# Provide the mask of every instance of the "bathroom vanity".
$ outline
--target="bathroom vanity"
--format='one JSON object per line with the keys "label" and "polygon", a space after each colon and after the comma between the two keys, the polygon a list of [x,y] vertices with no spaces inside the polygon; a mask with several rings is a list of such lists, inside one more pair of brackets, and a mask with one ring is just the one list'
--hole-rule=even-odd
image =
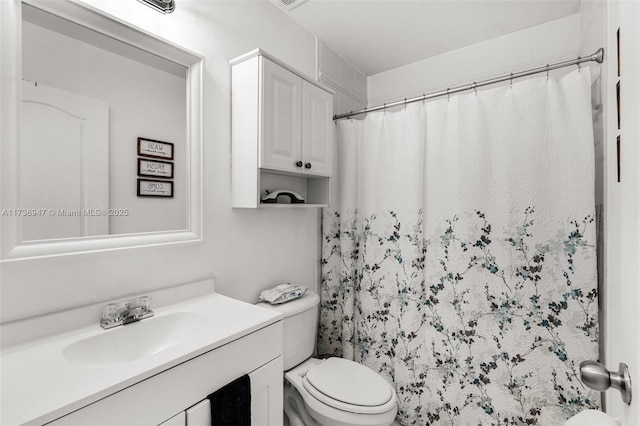
{"label": "bathroom vanity", "polygon": [[208,395],[247,373],[251,382],[251,407],[252,423],[256,425],[282,425],[282,322],[278,313],[213,293],[157,309],[154,317],[104,331],[99,324],[6,349],[1,353],[2,399],[0,424],[5,425],[170,425],[211,425]]}

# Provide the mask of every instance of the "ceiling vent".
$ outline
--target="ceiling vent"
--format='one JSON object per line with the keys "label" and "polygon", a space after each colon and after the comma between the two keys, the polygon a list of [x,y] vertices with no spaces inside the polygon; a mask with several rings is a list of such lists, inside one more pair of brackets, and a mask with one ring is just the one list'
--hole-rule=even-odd
{"label": "ceiling vent", "polygon": [[175,0],[138,0],[147,5],[160,12],[165,14],[173,12],[175,9]]}
{"label": "ceiling vent", "polygon": [[291,11],[292,10],[296,7],[308,0],[272,0],[272,2],[276,3],[278,6],[287,11]]}

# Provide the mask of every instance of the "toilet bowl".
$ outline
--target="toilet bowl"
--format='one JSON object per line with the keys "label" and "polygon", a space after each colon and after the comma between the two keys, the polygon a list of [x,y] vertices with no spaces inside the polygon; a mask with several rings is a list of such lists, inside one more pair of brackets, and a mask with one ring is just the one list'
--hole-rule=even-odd
{"label": "toilet bowl", "polygon": [[365,366],[349,360],[335,357],[320,359],[310,357],[315,347],[319,299],[318,294],[308,291],[303,297],[281,305],[257,304],[262,307],[280,312],[283,316],[284,342],[283,353],[285,386],[284,405],[285,416],[291,426],[388,426],[392,424],[397,412],[397,397],[394,389],[382,376]]}
{"label": "toilet bowl", "polygon": [[304,402],[304,406],[285,407],[285,413],[291,418],[291,413],[299,414],[303,407],[317,423],[304,422],[305,426],[317,425],[332,426],[389,426],[393,421],[397,411],[396,395],[392,387],[380,376],[372,370],[355,362],[339,358],[330,358],[322,360],[312,358],[284,373],[288,385],[285,391],[285,398],[292,397],[286,393],[299,395]]}

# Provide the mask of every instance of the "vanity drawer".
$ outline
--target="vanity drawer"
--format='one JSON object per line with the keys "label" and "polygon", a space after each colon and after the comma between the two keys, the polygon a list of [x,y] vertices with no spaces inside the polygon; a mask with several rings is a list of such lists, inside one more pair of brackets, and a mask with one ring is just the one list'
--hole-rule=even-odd
{"label": "vanity drawer", "polygon": [[[56,426],[76,425],[81,426],[116,425],[123,426],[158,425],[206,398],[209,394],[242,375],[250,373],[282,355],[282,321],[271,325],[169,369],[49,423]],[[277,381],[282,385],[282,378],[280,374]]]}

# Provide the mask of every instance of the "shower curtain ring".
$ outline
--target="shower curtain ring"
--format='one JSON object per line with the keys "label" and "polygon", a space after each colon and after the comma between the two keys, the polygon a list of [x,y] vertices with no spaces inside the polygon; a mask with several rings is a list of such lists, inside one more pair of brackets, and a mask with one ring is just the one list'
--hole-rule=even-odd
{"label": "shower curtain ring", "polygon": [[473,82],[473,89],[476,96],[477,94],[477,82]]}
{"label": "shower curtain ring", "polygon": [[[580,74],[581,70],[581,64],[579,61],[577,64],[578,68],[578,71]],[[578,57],[578,61],[582,58]]]}
{"label": "shower curtain ring", "polygon": [[407,98],[404,98],[404,110],[406,110],[407,104]]}
{"label": "shower curtain ring", "polygon": [[423,93],[423,97],[422,99],[423,105],[425,104],[426,100],[426,95],[427,94]]}
{"label": "shower curtain ring", "polygon": [[447,88],[446,92],[447,96],[447,99],[449,102],[450,98],[450,93],[449,95],[450,88]]}
{"label": "shower curtain ring", "polygon": [[510,73],[510,88],[512,88],[513,82],[513,73]]}
{"label": "shower curtain ring", "polygon": [[546,67],[546,76],[548,82],[549,79],[549,64],[547,64]]}

